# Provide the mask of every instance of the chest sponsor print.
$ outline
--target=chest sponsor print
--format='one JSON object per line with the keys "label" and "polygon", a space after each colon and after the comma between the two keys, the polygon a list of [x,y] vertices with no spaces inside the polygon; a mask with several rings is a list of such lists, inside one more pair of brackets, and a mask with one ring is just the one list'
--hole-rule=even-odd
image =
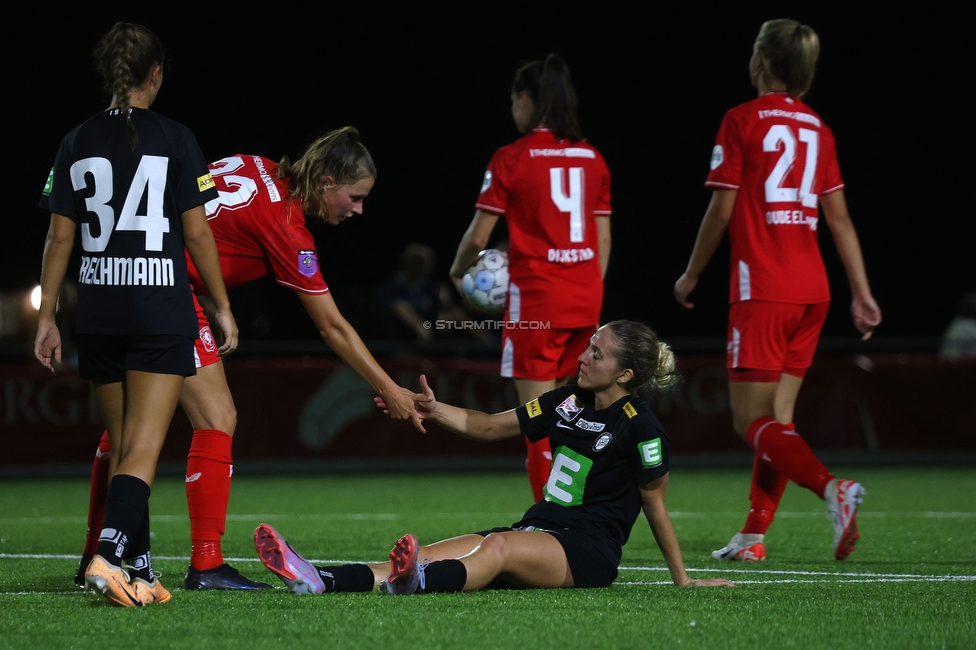
{"label": "chest sponsor print", "polygon": [[592,460],[564,446],[559,446],[553,453],[552,467],[550,472],[549,479],[545,487],[545,500],[567,506],[573,506],[582,504],[586,481],[593,464]]}

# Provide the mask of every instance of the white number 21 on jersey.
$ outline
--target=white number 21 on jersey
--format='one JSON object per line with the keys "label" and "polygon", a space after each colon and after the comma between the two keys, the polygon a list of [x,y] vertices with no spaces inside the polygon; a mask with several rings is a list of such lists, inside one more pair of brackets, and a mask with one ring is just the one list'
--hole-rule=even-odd
{"label": "white number 21 on jersey", "polygon": [[797,138],[790,127],[784,124],[772,125],[763,140],[763,151],[768,152],[780,152],[780,157],[765,182],[765,197],[767,203],[799,202],[806,207],[813,208],[817,206],[818,196],[812,190],[816,171],[819,142],[819,135],[817,131],[803,128],[798,129],[799,141],[806,143],[806,154],[803,164],[800,188],[782,187],[784,178],[794,165],[796,161]]}
{"label": "white number 21 on jersey", "polygon": [[[134,175],[116,224],[114,210],[109,203],[113,197],[114,180],[111,162],[107,158],[95,157],[78,160],[70,168],[69,173],[74,191],[88,189],[88,175],[91,175],[94,191],[85,201],[87,210],[97,215],[99,226],[99,236],[93,236],[90,223],[81,224],[82,247],[87,252],[101,252],[105,250],[114,230],[127,231],[141,231],[145,233],[145,248],[146,252],[163,250],[163,234],[170,232],[169,219],[164,216],[164,196],[169,160],[165,157],[145,155],[141,158]],[[145,196],[145,214],[136,214]]]}
{"label": "white number 21 on jersey", "polygon": [[[583,168],[575,167],[567,170],[560,168],[550,168],[551,197],[557,208],[562,212],[569,213],[570,219],[570,242],[583,242],[585,238],[583,207]],[[564,171],[568,173],[568,189],[564,185]]]}

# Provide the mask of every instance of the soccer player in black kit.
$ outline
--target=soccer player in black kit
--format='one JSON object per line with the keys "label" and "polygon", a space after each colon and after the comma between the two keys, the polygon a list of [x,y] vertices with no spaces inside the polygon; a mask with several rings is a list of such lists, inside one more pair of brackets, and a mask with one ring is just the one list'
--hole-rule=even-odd
{"label": "soccer player in black kit", "polygon": [[93,54],[111,100],[110,108],[87,120],[63,139],[39,206],[52,214],[42,260],[42,296],[34,354],[48,370],[61,360],[61,335],[55,323],[56,306],[77,234],[80,241],[77,339],[79,375],[92,385],[113,449],[111,478],[97,553],[85,573],[86,584],[116,604],[129,607],[169,601],[171,595],[157,580],[151,564],[148,502],[159,453],[177,404],[184,378],[195,373],[194,342],[199,334],[183,250],[188,251],[217,306],[216,321],[224,335],[223,354],[236,348],[238,334],[221,274],[216,248],[203,205],[217,196],[206,160],[188,128],[149,110],[162,83],[165,54],[158,38],[142,25],[117,23],[104,35]]}
{"label": "soccer player in black kit", "polygon": [[316,567],[300,556],[273,527],[263,523],[255,532],[255,544],[261,561],[296,593],[313,593],[374,590],[395,595],[436,592],[474,591],[494,586],[525,588],[606,587],[615,581],[621,552],[639,513],[643,510],[676,586],[734,586],[727,579],[693,580],[686,573],[676,535],[664,504],[669,472],[669,440],[643,395],[673,383],[675,366],[672,352],[647,326],[630,321],[614,321],[599,328],[580,358],[578,383],[550,391],[520,407],[493,415],[439,403],[422,376],[423,393],[415,402],[421,417],[467,438],[490,441],[526,434],[531,441],[548,435],[554,457],[543,500],[533,506],[512,526],[474,533],[420,546],[413,535],[405,535],[395,545],[387,563]]}

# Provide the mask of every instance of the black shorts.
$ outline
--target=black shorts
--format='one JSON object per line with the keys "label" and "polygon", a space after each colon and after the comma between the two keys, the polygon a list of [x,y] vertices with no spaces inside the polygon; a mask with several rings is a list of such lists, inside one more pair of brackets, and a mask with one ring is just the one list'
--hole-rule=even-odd
{"label": "black shorts", "polygon": [[124,380],[126,371],[132,370],[160,374],[171,374],[185,376],[195,376],[194,339],[177,335],[142,335],[138,336],[79,334],[77,340],[79,374],[82,379],[98,383],[116,383]]}
{"label": "black shorts", "polygon": [[[566,528],[550,529],[532,526],[520,526],[515,527],[499,527],[475,533],[484,536],[493,533],[513,531],[528,531],[532,530],[549,533],[559,542],[563,549],[576,587],[606,587],[611,585],[617,577],[620,552],[609,547],[608,543],[578,530]],[[616,554],[618,561],[609,560]]]}

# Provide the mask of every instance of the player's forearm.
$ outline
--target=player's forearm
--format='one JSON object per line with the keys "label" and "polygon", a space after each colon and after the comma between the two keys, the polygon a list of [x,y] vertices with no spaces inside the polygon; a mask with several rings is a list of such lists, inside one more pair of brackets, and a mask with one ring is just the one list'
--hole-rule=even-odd
{"label": "player's forearm", "polygon": [[60,215],[53,215],[46,238],[42,260],[41,279],[41,302],[38,314],[39,320],[48,320],[53,322],[60,292],[67,271],[74,240],[74,222],[67,218]]}
{"label": "player's forearm", "polygon": [[[457,407],[439,402],[429,418],[443,427],[460,436],[481,441],[494,441],[514,436],[520,432],[514,411],[497,414],[489,414],[479,411]],[[513,429],[512,421],[516,422]]]}
{"label": "player's forearm", "polygon": [[348,322],[342,318],[341,322],[329,324],[325,327],[320,327],[320,333],[327,344],[335,351],[337,355],[363,378],[377,394],[388,398],[398,386],[383,369],[375,359],[359,336]]}
{"label": "player's forearm", "polygon": [[728,227],[736,192],[727,190],[716,190],[713,195],[699,228],[694,245],[685,273],[690,277],[697,279],[702,273],[717,249],[723,238]]}
{"label": "player's forearm", "polygon": [[819,197],[824,217],[830,230],[848,279],[854,299],[863,298],[870,298],[871,294],[860,244],[855,228],[849,214],[844,191],[841,189]]}
{"label": "player's forearm", "polygon": [[228,311],[230,307],[230,302],[223,279],[217,248],[213,234],[206,220],[206,216],[202,206],[183,214],[183,222],[184,244],[193,264],[206,286],[207,293],[213,301],[218,311]]}
{"label": "player's forearm", "polygon": [[467,231],[459,244],[454,261],[449,272],[449,276],[453,278],[461,278],[465,272],[477,259],[478,253],[484,248],[471,240]]}
{"label": "player's forearm", "polygon": [[598,255],[601,273],[601,277],[605,278],[608,267],[612,243],[612,239],[610,225],[610,217],[597,217],[598,233]]}
{"label": "player's forearm", "polygon": [[649,508],[646,504],[644,510],[653,535],[657,543],[668,568],[674,584],[678,586],[683,586],[691,582],[684,566],[679,544],[673,525],[666,511],[662,507]]}

